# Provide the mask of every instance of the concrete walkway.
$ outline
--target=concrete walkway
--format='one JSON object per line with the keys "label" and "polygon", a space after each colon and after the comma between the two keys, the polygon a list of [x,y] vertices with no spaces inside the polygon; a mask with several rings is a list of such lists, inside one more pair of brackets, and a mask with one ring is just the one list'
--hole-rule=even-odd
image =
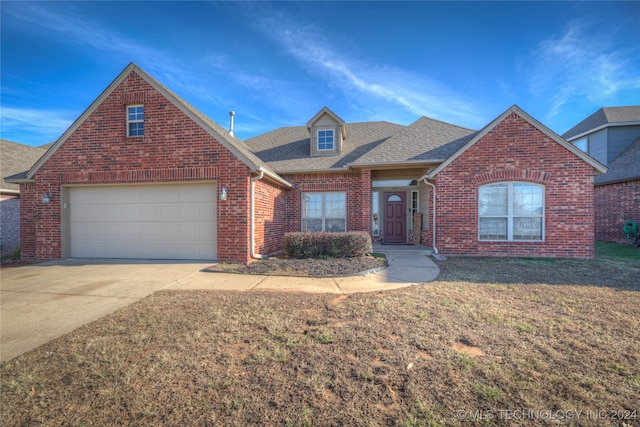
{"label": "concrete walkway", "polygon": [[430,249],[422,246],[386,246],[376,245],[373,253],[383,253],[387,257],[388,267],[381,271],[365,275],[344,277],[324,278],[248,275],[213,272],[194,275],[179,281],[172,285],[171,289],[193,290],[197,289],[206,290],[271,291],[326,293],[345,294],[361,292],[368,292],[395,289],[432,281],[436,278],[440,271],[436,264],[427,256],[431,254]]}
{"label": "concrete walkway", "polygon": [[344,293],[367,292],[393,289],[433,280],[440,273],[438,268],[422,251],[400,252],[389,248],[375,251],[386,253],[390,266],[379,272],[363,276],[332,278],[311,278],[243,275],[203,272],[212,263],[201,263],[131,260],[90,260],[72,259],[4,269],[0,270],[0,361],[6,361],[90,322],[94,321],[157,291],[165,289],[185,290],[192,289],[250,291],[289,291],[339,294]]}

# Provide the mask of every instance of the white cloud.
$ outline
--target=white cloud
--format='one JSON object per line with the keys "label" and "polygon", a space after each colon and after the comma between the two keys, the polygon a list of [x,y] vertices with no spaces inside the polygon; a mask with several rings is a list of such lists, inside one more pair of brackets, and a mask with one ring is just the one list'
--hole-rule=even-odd
{"label": "white cloud", "polygon": [[[199,99],[219,105],[225,105],[224,101],[212,94],[210,88],[201,78],[197,77],[188,69],[180,66],[180,61],[166,52],[141,41],[135,40],[95,20],[90,19],[88,15],[82,15],[71,5],[56,2],[48,3],[16,3],[7,11],[14,21],[23,23],[29,27],[29,31],[42,31],[70,45],[79,45],[86,49],[87,55],[113,63],[115,59],[121,61],[122,68],[132,61],[138,64],[164,84],[183,95],[189,94]],[[218,66],[223,66],[224,57],[211,55],[211,62],[218,61]]]}
{"label": "white cloud", "polygon": [[13,138],[9,135],[20,134],[36,135],[32,141],[15,141],[22,143],[31,143],[39,145],[51,142],[59,138],[66,129],[73,123],[73,119],[69,119],[75,114],[71,112],[30,109],[25,109],[2,106],[0,110],[1,123],[3,138],[8,139]]}
{"label": "white cloud", "polygon": [[584,100],[596,105],[606,105],[609,99],[623,91],[631,91],[640,89],[640,77],[637,66],[633,66],[630,60],[637,52],[637,47],[630,50],[615,44],[604,32],[594,32],[592,27],[574,20],[562,34],[550,37],[538,43],[527,66],[530,90],[536,98],[548,98],[551,106],[546,117],[551,118],[559,114],[567,104]]}
{"label": "white cloud", "polygon": [[100,24],[85,17],[79,16],[74,8],[67,4],[58,2],[48,3],[12,2],[4,11],[15,23],[20,22],[31,32],[40,31],[55,37],[62,37],[66,42],[79,45],[102,52],[119,52],[137,56],[146,52],[143,48],[120,37],[115,33],[104,28]]}
{"label": "white cloud", "polygon": [[324,79],[329,86],[345,93],[353,102],[370,111],[375,109],[371,103],[378,104],[380,109],[401,108],[415,118],[423,115],[469,126],[479,126],[488,119],[475,107],[474,103],[449,88],[424,76],[384,64],[377,63],[363,59],[335,47],[323,36],[323,32],[318,30],[309,24],[303,26],[285,15],[262,10],[254,15],[264,33],[275,39],[287,55],[291,57],[311,75],[318,79]]}

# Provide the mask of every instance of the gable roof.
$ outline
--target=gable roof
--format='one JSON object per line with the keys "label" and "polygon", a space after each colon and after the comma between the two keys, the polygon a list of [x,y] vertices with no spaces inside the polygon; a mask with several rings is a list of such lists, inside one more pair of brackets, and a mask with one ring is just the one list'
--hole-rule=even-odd
{"label": "gable roof", "polygon": [[452,155],[430,172],[421,178],[431,179],[463,153],[486,135],[511,114],[515,114],[543,133],[554,141],[562,146],[593,167],[598,173],[605,173],[608,169],[603,165],[559,136],[526,113],[516,105],[513,105],[481,130],[473,135],[469,140]]}
{"label": "gable roof", "polygon": [[594,177],[594,184],[597,185],[609,184],[619,182],[631,180],[640,179],[640,137],[639,137],[620,153],[608,166],[609,171],[605,174]]}
{"label": "gable roof", "polygon": [[46,152],[46,148],[30,146],[2,139],[0,139],[0,162],[3,176],[0,191],[6,193],[19,194],[19,184],[6,181],[5,178],[10,180],[13,176],[18,175],[28,169]]}
{"label": "gable roof", "polygon": [[476,131],[425,117],[421,118],[401,130],[383,143],[375,147],[357,160],[353,162],[353,166],[368,166],[397,163],[418,162],[426,163],[433,162],[441,162],[457,151]]}
{"label": "gable roof", "polygon": [[612,125],[616,126],[629,125],[640,125],[640,105],[638,106],[608,107],[601,108],[591,115],[570,129],[561,136],[565,139],[572,140]]}
{"label": "gable roof", "polygon": [[263,172],[270,178],[288,187],[292,186],[289,182],[280,177],[266,166],[264,162],[254,155],[244,142],[231,136],[226,130],[185,101],[133,63],[130,63],[118,76],[83,113],[27,172],[25,178],[15,182],[29,182],[41,167],[62,145],[91,115],[106,98],[133,72],[138,75],[214,138],[231,152],[241,161],[254,172]]}
{"label": "gable roof", "polygon": [[345,121],[327,107],[325,106],[317,113],[307,122],[306,126],[310,129],[315,121],[320,118],[323,114],[327,114],[335,120],[340,126],[345,125]]}

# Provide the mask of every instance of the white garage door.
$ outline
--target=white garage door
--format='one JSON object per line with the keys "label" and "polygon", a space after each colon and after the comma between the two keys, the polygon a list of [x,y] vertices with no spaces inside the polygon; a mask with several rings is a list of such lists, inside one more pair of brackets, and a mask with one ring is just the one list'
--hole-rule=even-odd
{"label": "white garage door", "polygon": [[87,258],[127,258],[216,260],[216,185],[204,184],[136,185],[95,187],[74,187],[69,189],[70,253],[72,257]]}

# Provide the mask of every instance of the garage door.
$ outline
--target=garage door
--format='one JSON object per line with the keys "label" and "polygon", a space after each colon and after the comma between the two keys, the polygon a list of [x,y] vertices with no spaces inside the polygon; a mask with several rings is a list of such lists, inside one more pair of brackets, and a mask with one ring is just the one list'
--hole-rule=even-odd
{"label": "garage door", "polygon": [[74,187],[69,189],[70,252],[72,257],[87,258],[127,258],[216,260],[216,184],[209,184],[136,185],[97,187]]}

